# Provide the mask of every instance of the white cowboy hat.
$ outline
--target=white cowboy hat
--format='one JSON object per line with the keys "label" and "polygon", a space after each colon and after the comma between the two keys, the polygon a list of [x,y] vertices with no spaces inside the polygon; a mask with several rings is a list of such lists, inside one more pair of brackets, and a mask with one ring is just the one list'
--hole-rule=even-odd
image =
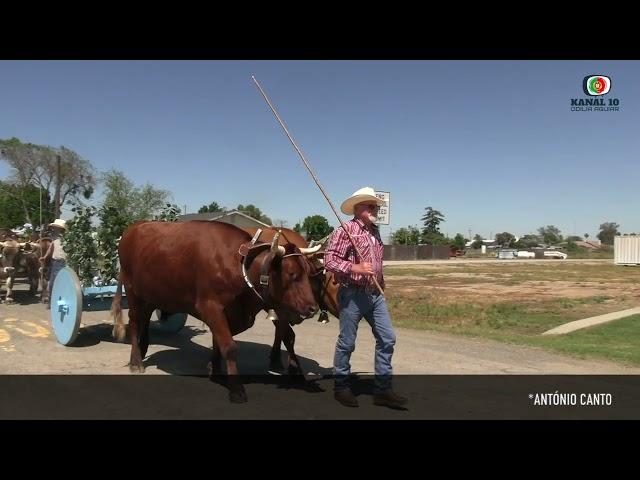
{"label": "white cowboy hat", "polygon": [[354,215],[354,208],[358,203],[367,202],[376,202],[377,205],[382,206],[384,203],[384,201],[375,196],[375,191],[370,187],[365,187],[360,189],[355,192],[347,199],[342,203],[341,207],[341,211],[345,214],[350,215]]}
{"label": "white cowboy hat", "polygon": [[66,221],[61,219],[56,219],[54,222],[49,224],[48,226],[52,227],[56,227],[66,230]]}

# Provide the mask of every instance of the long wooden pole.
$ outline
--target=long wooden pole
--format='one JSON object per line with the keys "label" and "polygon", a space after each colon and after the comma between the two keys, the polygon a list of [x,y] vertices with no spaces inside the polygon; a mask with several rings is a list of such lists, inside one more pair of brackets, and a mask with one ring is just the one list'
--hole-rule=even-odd
{"label": "long wooden pole", "polygon": [[[360,251],[353,238],[350,234],[329,197],[320,183],[316,175],[311,168],[303,153],[298,146],[271,102],[263,89],[255,77],[256,76],[251,77],[282,128],[300,157],[304,165],[311,175],[314,181],[326,199],[352,244],[358,256],[363,261],[364,257]],[[372,279],[377,289],[384,298],[384,293],[374,274]]]}

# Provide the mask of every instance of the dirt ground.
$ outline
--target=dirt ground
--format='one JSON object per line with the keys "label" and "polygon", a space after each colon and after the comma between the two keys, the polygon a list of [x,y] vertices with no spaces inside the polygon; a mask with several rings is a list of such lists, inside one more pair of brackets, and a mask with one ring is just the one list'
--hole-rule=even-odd
{"label": "dirt ground", "polygon": [[518,262],[500,263],[496,260],[492,263],[462,263],[453,262],[434,265],[396,265],[388,267],[385,272],[388,295],[408,299],[419,297],[428,297],[442,304],[467,303],[483,305],[499,302],[525,303],[551,301],[561,299],[567,300],[596,299],[596,310],[602,313],[640,306],[640,268],[636,269],[615,266],[609,261],[589,261],[568,263],[557,261],[548,261],[544,263],[529,263],[525,260]]}

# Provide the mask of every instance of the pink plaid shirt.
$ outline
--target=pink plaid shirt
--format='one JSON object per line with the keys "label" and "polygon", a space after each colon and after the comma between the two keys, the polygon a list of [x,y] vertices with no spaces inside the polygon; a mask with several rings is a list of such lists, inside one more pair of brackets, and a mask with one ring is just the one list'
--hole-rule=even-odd
{"label": "pink plaid shirt", "polygon": [[[344,283],[361,287],[368,287],[375,288],[372,277],[350,272],[352,264],[356,262],[357,255],[353,246],[344,230],[340,227],[333,234],[324,255],[324,265],[327,270],[334,272],[336,279],[339,283]],[[357,218],[345,223],[346,230],[350,233],[363,257],[357,260],[357,264],[363,261],[371,263],[377,279],[381,287],[384,288],[384,281],[382,268],[383,264],[383,245],[377,225],[371,225],[370,230],[365,227],[364,223]]]}

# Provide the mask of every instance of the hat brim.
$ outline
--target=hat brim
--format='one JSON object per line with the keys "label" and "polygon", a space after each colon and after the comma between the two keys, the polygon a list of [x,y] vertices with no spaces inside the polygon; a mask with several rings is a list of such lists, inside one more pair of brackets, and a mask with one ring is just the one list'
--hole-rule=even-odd
{"label": "hat brim", "polygon": [[48,225],[49,227],[58,228],[64,230],[66,230],[66,227],[64,226],[59,225],[59,224],[52,223]]}
{"label": "hat brim", "polygon": [[349,215],[354,215],[354,208],[357,204],[365,202],[375,202],[379,206],[384,205],[384,201],[375,196],[364,194],[350,197],[341,204],[341,210],[344,214]]}

